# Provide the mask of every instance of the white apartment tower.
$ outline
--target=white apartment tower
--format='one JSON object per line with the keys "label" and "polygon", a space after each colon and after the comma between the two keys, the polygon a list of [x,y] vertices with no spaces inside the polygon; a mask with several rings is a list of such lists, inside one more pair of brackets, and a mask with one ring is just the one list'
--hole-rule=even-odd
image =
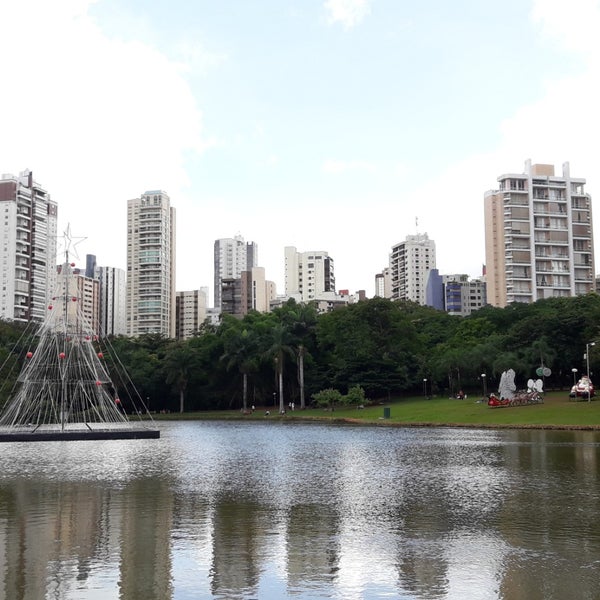
{"label": "white apartment tower", "polygon": [[214,243],[214,306],[217,310],[221,308],[222,289],[222,281],[225,279],[237,279],[241,277],[241,273],[258,266],[258,251],[256,243],[252,242],[245,243],[243,236],[238,235],[233,238],[227,238],[217,239]]}
{"label": "white apartment tower", "polygon": [[57,280],[56,264],[57,244],[57,203],[51,200],[49,193],[33,180],[32,171],[26,170],[18,176],[4,175],[0,178],[0,318],[23,321],[42,320],[46,317],[49,298],[54,294]]}
{"label": "white apartment tower", "polygon": [[[59,265],[57,270],[59,274],[59,283],[60,289],[65,290],[67,280],[69,283],[69,294],[75,298],[78,305],[78,311],[80,315],[84,320],[88,328],[96,332],[100,332],[100,292],[99,294],[100,283],[98,279],[86,276],[82,270],[77,268],[73,269],[67,269],[71,272],[65,273],[62,272],[64,265]],[[61,284],[61,278],[66,282]]]}
{"label": "white apartment tower", "polygon": [[387,267],[382,270],[382,272],[375,275],[375,296],[382,298],[391,298],[392,294],[391,277],[391,272],[389,267]]}
{"label": "white apartment tower", "polygon": [[188,339],[197,334],[207,317],[207,304],[208,288],[202,288],[198,290],[183,291],[176,292],[176,335],[177,339]]}
{"label": "white apartment tower", "polygon": [[175,338],[175,208],[171,207],[169,196],[163,191],[146,191],[141,197],[128,201],[127,260],[127,334],[135,337],[143,334],[158,333],[170,338]]}
{"label": "white apartment tower", "polygon": [[112,267],[99,267],[100,293],[100,332],[105,335],[127,335],[126,288],[126,275],[123,269]]}
{"label": "white apartment tower", "polygon": [[585,179],[571,177],[568,163],[564,163],[562,176],[555,176],[553,165],[527,163],[523,174],[506,174],[498,177],[499,189],[486,192],[484,197],[487,300],[492,305],[502,307],[514,302],[530,303],[542,298],[576,296],[594,290],[594,259],[591,196],[584,191]]}
{"label": "white apartment tower", "polygon": [[335,285],[334,262],[325,251],[298,252],[294,246],[285,247],[285,296],[290,297],[295,297],[298,301],[307,303],[313,300],[331,298],[335,297]]}
{"label": "white apartment tower", "polygon": [[431,270],[436,268],[436,253],[435,242],[429,239],[427,233],[406,236],[406,240],[393,246],[390,256],[391,288],[391,299],[396,300],[408,300],[416,302],[422,305],[426,305],[426,290],[428,277]]}

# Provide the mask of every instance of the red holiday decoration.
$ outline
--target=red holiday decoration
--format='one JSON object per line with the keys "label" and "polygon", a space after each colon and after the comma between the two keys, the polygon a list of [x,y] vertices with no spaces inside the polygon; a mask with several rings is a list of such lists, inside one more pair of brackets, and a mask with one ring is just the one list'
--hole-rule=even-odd
{"label": "red holiday decoration", "polygon": [[59,358],[62,359],[66,358],[65,357],[65,353],[63,352],[62,352],[59,354]]}
{"label": "red holiday decoration", "polygon": [[28,357],[26,358],[30,358],[34,355],[33,354],[32,352],[27,352],[26,356]]}
{"label": "red holiday decoration", "polygon": [[101,352],[98,353],[98,358],[102,359],[103,357],[103,353]]}

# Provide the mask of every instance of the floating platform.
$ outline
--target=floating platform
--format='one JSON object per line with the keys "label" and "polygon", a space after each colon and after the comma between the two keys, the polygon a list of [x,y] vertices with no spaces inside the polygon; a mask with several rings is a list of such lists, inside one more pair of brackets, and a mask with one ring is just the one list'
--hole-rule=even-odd
{"label": "floating platform", "polygon": [[81,429],[75,430],[43,430],[39,429],[30,431],[14,429],[10,430],[6,429],[0,429],[0,442],[22,442],[45,441],[83,441],[141,439],[156,439],[160,438],[160,431],[158,430],[139,428],[121,429],[97,429],[85,430]]}

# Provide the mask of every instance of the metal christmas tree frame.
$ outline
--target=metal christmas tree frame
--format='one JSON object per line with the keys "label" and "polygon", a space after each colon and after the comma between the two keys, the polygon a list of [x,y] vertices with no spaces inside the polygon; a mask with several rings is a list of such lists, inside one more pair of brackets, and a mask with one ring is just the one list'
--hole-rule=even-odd
{"label": "metal christmas tree frame", "polygon": [[[31,346],[22,358],[24,363],[10,397],[0,415],[0,441],[27,441],[159,438],[159,431],[152,428],[153,422],[138,394],[137,407],[132,398],[122,401],[109,374],[105,359],[109,354],[115,362],[115,356],[104,350],[107,339],[102,340],[83,312],[72,264],[68,262],[68,251],[65,251],[66,260],[59,271],[59,291],[48,306],[48,315],[36,334],[37,344]],[[134,414],[136,422],[130,420],[128,411]]]}

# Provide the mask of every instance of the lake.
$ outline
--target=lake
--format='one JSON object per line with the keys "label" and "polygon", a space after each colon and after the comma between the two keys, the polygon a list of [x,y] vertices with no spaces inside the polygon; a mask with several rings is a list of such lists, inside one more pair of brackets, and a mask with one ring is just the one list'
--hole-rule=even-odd
{"label": "lake", "polygon": [[284,423],[266,418],[264,422],[159,422],[160,440],[9,443],[0,445],[0,600],[54,600],[321,599],[502,599],[506,600],[595,599],[600,598],[600,502],[599,461],[600,433],[579,431],[475,430],[448,428],[410,428]]}

